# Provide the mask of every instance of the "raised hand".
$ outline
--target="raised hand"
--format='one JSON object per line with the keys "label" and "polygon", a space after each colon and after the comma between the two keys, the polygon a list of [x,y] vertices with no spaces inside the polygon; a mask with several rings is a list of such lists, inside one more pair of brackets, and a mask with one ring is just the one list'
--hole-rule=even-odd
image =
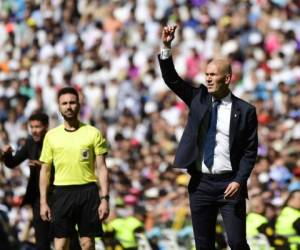
{"label": "raised hand", "polygon": [[4,145],[1,149],[2,153],[5,154],[13,152],[13,150],[11,146],[9,145]]}
{"label": "raised hand", "polygon": [[174,25],[170,26],[166,26],[163,28],[162,35],[162,41],[164,46],[168,48],[172,47],[171,46],[171,43],[175,37],[175,31],[177,27],[177,25]]}

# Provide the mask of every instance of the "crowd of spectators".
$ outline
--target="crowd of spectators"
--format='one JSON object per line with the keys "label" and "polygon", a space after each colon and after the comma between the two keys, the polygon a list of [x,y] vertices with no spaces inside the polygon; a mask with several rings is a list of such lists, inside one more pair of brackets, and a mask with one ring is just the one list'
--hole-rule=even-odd
{"label": "crowd of spectators", "polygon": [[[66,85],[76,86],[80,94],[81,104],[81,119],[98,127],[105,135],[110,146],[107,163],[111,173],[111,189],[112,217],[130,214],[133,208],[143,207],[145,215],[145,228],[148,235],[160,235],[154,229],[171,228],[181,230],[190,224],[186,186],[188,182],[188,175],[172,168],[174,152],[182,132],[188,111],[184,104],[171,93],[164,84],[158,67],[157,58],[161,45],[160,41],[161,28],[167,24],[178,24],[178,33],[174,45],[174,56],[176,68],[181,76],[200,84],[205,82],[204,70],[208,60],[219,53],[230,58],[233,68],[232,91],[256,106],[259,123],[259,148],[257,164],[249,181],[249,196],[261,193],[269,209],[270,219],[275,219],[289,192],[300,187],[300,28],[300,2],[296,0],[91,0],[1,0],[0,5],[0,146],[11,144],[16,151],[28,134],[26,121],[30,114],[36,111],[45,111],[50,117],[50,128],[62,122],[57,110],[56,95],[58,89]],[[30,210],[19,206],[24,193],[29,169],[24,162],[18,169],[10,170],[0,165],[0,210],[11,226],[13,232],[22,241],[32,241],[32,233],[28,225],[31,215]]]}

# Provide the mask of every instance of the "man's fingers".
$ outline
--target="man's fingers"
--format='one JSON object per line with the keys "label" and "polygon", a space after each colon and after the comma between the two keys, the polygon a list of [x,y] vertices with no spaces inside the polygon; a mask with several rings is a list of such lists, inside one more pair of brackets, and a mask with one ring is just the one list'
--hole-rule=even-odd
{"label": "man's fingers", "polygon": [[101,210],[99,214],[100,220],[102,220],[106,219],[109,213],[109,211],[105,210]]}
{"label": "man's fingers", "polygon": [[234,194],[238,191],[234,189],[230,189],[229,192],[224,196],[229,196],[229,197],[234,195]]}
{"label": "man's fingers", "polygon": [[224,193],[225,195],[229,193],[231,190],[231,185],[228,185]]}
{"label": "man's fingers", "polygon": [[43,163],[38,160],[30,160],[29,162],[29,166],[39,166],[39,168],[42,164]]}
{"label": "man's fingers", "polygon": [[49,222],[51,219],[51,211],[49,209],[47,212],[47,218]]}
{"label": "man's fingers", "polygon": [[171,25],[171,31],[174,33],[177,27],[177,25],[173,25],[172,27]]}
{"label": "man's fingers", "polygon": [[103,217],[103,210],[101,208],[99,211],[99,217],[101,221]]}
{"label": "man's fingers", "polygon": [[40,215],[43,221],[50,221],[51,219],[51,213],[50,209],[45,209],[47,210],[43,210]]}
{"label": "man's fingers", "polygon": [[100,220],[104,220],[108,217],[109,213],[109,208],[102,208],[100,207],[98,211]]}
{"label": "man's fingers", "polygon": [[46,214],[42,214],[41,217],[43,221],[47,221],[48,219]]}
{"label": "man's fingers", "polygon": [[45,219],[43,220],[47,221],[50,221],[51,219],[51,215],[49,211],[47,211],[44,217]]}
{"label": "man's fingers", "polygon": [[10,145],[6,145],[2,147],[1,150],[4,154],[5,153],[13,152],[13,150],[11,146]]}
{"label": "man's fingers", "polygon": [[236,194],[239,189],[239,185],[235,185],[235,183],[232,183],[228,185],[224,193],[224,197],[225,199],[231,197],[232,197]]}
{"label": "man's fingers", "polygon": [[173,34],[175,31],[177,27],[177,25],[172,25],[174,26],[165,26],[163,30],[165,33],[169,35],[169,34]]}
{"label": "man's fingers", "polygon": [[224,196],[225,198],[231,196],[231,192],[233,191],[230,190],[226,190],[228,191],[224,193]]}

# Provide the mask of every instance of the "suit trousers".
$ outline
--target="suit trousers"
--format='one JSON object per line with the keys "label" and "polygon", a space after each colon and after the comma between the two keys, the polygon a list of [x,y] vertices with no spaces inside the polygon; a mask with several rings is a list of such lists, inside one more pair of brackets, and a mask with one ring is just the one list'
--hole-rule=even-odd
{"label": "suit trousers", "polygon": [[47,221],[43,221],[40,216],[40,204],[39,199],[35,199],[37,200],[32,204],[33,216],[33,226],[35,231],[36,245],[36,249],[39,250],[50,250],[51,248],[51,240],[49,232],[50,228],[50,222]]}
{"label": "suit trousers", "polygon": [[233,198],[224,200],[224,192],[226,188],[232,181],[234,177],[232,174],[222,174],[218,175],[210,174],[197,174],[193,173],[188,186],[190,205],[195,241],[197,250],[215,250],[215,235],[217,215],[220,211],[223,220],[229,246],[233,250],[250,250],[246,240],[246,206],[245,197],[241,197],[240,192]]}

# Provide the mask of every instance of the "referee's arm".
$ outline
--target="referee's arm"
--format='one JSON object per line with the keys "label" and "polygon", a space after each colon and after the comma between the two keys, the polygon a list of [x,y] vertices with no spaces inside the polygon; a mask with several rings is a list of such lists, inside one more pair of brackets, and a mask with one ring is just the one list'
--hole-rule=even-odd
{"label": "referee's arm", "polygon": [[99,184],[100,185],[101,201],[98,211],[100,220],[104,220],[108,217],[109,213],[109,201],[108,197],[109,193],[109,175],[105,160],[105,154],[100,154],[102,155],[96,155],[96,165],[97,171],[96,171]]}
{"label": "referee's arm", "polygon": [[39,184],[40,192],[40,212],[41,218],[45,221],[50,221],[51,217],[50,209],[47,202],[47,191],[49,186],[50,172],[51,167],[47,165],[49,164],[43,163],[42,164],[40,172]]}

